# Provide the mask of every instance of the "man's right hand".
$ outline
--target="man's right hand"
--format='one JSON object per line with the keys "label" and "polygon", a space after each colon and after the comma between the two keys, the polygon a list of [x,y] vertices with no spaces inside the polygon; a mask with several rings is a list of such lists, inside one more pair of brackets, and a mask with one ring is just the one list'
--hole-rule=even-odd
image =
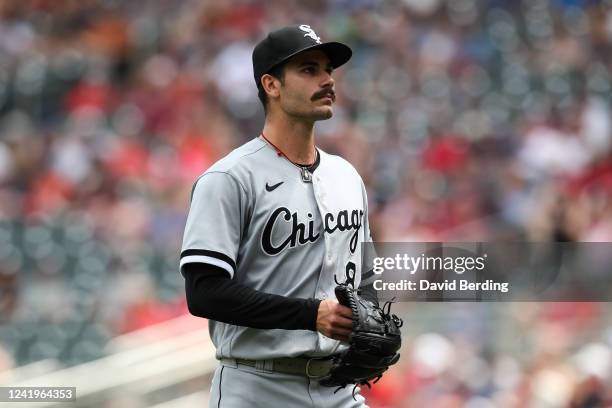
{"label": "man's right hand", "polygon": [[330,338],[348,343],[348,340],[353,328],[352,313],[351,309],[341,304],[334,300],[322,300],[319,305],[316,324],[317,331]]}

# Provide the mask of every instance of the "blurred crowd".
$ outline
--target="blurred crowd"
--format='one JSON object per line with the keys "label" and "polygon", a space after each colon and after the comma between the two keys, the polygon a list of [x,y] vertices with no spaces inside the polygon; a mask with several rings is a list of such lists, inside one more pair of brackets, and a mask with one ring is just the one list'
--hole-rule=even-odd
{"label": "blurred crowd", "polygon": [[[318,0],[314,1],[194,0],[5,0],[0,2],[0,347],[0,369],[51,357],[71,365],[103,355],[103,346],[110,337],[185,313],[182,277],[178,274],[178,256],[192,183],[214,160],[259,134],[264,119],[252,75],[251,50],[266,30],[292,23],[310,24],[323,39],[339,39],[354,49],[353,60],[335,73],[338,98],[333,119],[317,124],[317,144],[326,151],[344,156],[357,167],[367,186],[374,239],[380,241],[481,240],[612,241],[612,0]],[[586,360],[610,361],[609,307],[597,306],[587,320],[594,348],[579,350],[584,338],[560,320],[566,347],[547,351],[546,339],[563,337],[542,331],[555,307],[532,305],[535,317],[522,333],[537,349],[524,360],[513,359],[480,338],[481,349],[439,333],[414,338],[413,359],[396,379],[419,405],[488,407],[498,380],[508,389],[553,383],[570,399],[599,394],[601,380],[610,382],[610,367],[584,376],[569,361],[584,351]],[[418,360],[443,359],[432,343],[449,352],[444,368],[420,377]],[[502,323],[521,324],[523,314],[509,307]],[[458,327],[451,314],[440,313],[440,327]],[[452,361],[471,362],[453,368]],[[511,370],[497,378],[496,370]]]}

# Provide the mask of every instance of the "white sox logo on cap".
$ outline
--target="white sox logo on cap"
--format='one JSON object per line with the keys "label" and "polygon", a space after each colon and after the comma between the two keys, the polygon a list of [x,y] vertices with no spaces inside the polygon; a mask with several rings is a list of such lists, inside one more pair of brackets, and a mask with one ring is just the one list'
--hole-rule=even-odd
{"label": "white sox logo on cap", "polygon": [[305,37],[309,37],[313,39],[317,44],[321,44],[321,42],[320,38],[310,26],[303,24],[299,26],[299,29],[307,33],[303,36]]}

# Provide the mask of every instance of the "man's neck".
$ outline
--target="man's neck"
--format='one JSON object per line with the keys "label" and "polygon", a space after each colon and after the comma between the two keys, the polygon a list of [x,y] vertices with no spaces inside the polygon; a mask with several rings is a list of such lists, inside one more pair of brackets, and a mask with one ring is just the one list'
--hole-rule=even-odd
{"label": "man's neck", "polygon": [[314,122],[287,120],[289,118],[273,118],[275,119],[267,118],[262,132],[266,139],[279,149],[290,161],[300,164],[310,164],[314,162],[316,157],[314,138]]}

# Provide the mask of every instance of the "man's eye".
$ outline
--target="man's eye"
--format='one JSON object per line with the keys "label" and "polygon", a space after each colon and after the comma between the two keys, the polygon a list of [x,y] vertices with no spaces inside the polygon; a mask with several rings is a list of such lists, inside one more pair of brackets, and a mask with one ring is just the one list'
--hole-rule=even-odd
{"label": "man's eye", "polygon": [[308,68],[304,68],[303,72],[310,73],[314,73],[314,68],[310,67],[306,67]]}

